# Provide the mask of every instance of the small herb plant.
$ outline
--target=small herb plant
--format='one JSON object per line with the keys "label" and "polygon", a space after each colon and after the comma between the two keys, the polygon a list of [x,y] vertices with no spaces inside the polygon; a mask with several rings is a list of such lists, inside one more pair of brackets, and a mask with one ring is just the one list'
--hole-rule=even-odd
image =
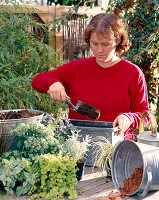
{"label": "small herb plant", "polygon": [[91,144],[90,145],[91,141],[91,138],[87,135],[86,134],[85,138],[81,138],[81,136],[79,134],[80,130],[71,130],[72,135],[67,137],[69,138],[63,143],[62,147],[62,151],[64,155],[68,155],[73,158],[77,160],[77,162],[81,160],[84,156],[88,150],[88,148]]}
{"label": "small herb plant", "polygon": [[79,133],[80,133],[80,130],[79,130],[74,127],[73,126],[68,119],[54,118],[53,117],[51,114],[45,114],[42,120],[42,122],[45,126],[49,126],[53,130],[55,135],[53,136],[61,143],[60,148],[64,155],[68,155],[73,158],[79,161],[86,153],[88,150],[88,148],[91,144],[91,137],[88,136],[90,135],[86,135],[85,138],[82,138]]}
{"label": "small herb plant", "polygon": [[25,124],[23,123],[19,124],[16,129],[14,129],[11,133],[14,137],[17,144],[17,148],[21,151],[24,157],[30,157],[30,158],[34,156],[43,154],[48,153],[52,153],[56,154],[58,153],[60,149],[60,145],[58,141],[54,136],[55,134],[53,130],[48,126],[47,127],[42,124],[39,122],[35,122],[33,123]]}
{"label": "small herb plant", "polygon": [[96,166],[102,170],[107,172],[107,176],[110,176],[111,174],[111,169],[112,155],[114,147],[105,137],[99,136],[100,137],[96,137],[96,139],[93,143],[93,157],[95,158],[94,165],[95,166]]}
{"label": "small herb plant", "polygon": [[76,188],[77,180],[75,172],[76,172],[75,168],[76,162],[74,159],[71,159],[67,156],[62,156],[62,153],[57,156],[49,154],[45,154],[45,155],[36,156],[33,162],[33,170],[36,175],[35,183],[32,187],[29,194],[32,194],[33,192],[37,192],[39,193],[32,196],[34,197],[30,199],[35,199],[44,198],[48,200],[59,199],[63,199],[64,195],[67,195],[69,199],[75,199],[77,196]]}
{"label": "small herb plant", "polygon": [[59,141],[61,142],[59,143],[62,143],[68,139],[68,135],[71,135],[71,130],[74,129],[75,129],[71,123],[70,123],[69,119],[63,119],[59,117],[58,118],[54,118],[52,114],[45,113],[41,122],[43,124],[48,127],[48,126],[52,129],[54,133],[54,137]]}
{"label": "small herb plant", "polygon": [[31,188],[34,183],[34,180],[35,176],[32,172],[31,167],[31,163],[26,160],[25,158],[21,157],[20,153],[17,153],[16,151],[14,152],[9,152],[3,153],[1,157],[0,158],[0,182],[2,187],[6,190],[7,194],[9,194],[13,195],[13,192],[15,189],[17,197],[18,196],[23,195],[29,192]]}

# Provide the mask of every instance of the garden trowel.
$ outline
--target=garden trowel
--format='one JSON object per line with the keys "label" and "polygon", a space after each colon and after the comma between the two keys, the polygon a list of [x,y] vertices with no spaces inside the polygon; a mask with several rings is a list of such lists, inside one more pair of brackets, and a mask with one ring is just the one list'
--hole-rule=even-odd
{"label": "garden trowel", "polygon": [[[74,106],[71,100],[67,99],[66,100],[65,104],[66,102],[67,104],[72,106],[73,109],[72,110],[76,112],[82,114],[80,115],[86,116],[95,120],[98,120],[100,116],[100,111],[95,107],[87,103],[84,103],[78,100],[77,104],[78,105]],[[47,94],[49,94],[49,90],[48,89]]]}
{"label": "garden trowel", "polygon": [[87,103],[84,103],[78,100],[77,104],[78,105],[74,106],[71,101],[72,100],[66,99],[66,103],[72,106],[73,108],[72,110],[79,113],[84,116],[86,116],[95,120],[99,120],[98,119],[100,116],[100,111],[95,107]]}

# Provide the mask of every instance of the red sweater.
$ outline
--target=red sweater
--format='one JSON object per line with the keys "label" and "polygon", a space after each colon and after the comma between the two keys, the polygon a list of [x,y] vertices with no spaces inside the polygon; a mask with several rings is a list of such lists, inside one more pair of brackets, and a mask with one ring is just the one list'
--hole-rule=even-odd
{"label": "red sweater", "polygon": [[[139,127],[139,123],[142,113],[149,110],[148,105],[147,92],[147,88],[144,76],[142,72],[139,67],[126,60],[123,59],[119,62],[113,66],[107,68],[103,68],[96,63],[95,56],[90,58],[86,59],[75,60],[64,65],[59,67],[55,70],[38,74],[33,80],[32,87],[39,92],[46,93],[49,88],[54,82],[59,81],[63,84],[74,105],[76,105],[78,100],[79,100],[85,103],[88,103],[96,107],[100,110],[100,116],[99,121],[113,122],[116,117],[120,114],[124,114],[129,117],[132,123],[131,128],[138,129]],[[71,110],[69,112],[69,119],[88,120],[93,120],[83,116]]]}

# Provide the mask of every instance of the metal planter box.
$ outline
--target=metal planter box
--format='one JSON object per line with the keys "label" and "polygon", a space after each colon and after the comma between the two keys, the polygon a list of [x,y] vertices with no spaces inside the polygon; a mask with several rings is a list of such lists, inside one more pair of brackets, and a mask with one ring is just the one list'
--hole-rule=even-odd
{"label": "metal planter box", "polygon": [[[26,109],[29,111],[33,113],[39,114],[39,115],[32,117],[16,119],[12,119],[0,120],[0,153],[5,152],[9,150],[14,150],[13,137],[12,135],[11,137],[10,131],[14,129],[21,123],[32,123],[41,120],[43,116],[43,112],[38,110]],[[26,110],[24,109],[15,109],[13,110],[2,110],[1,109],[0,114],[6,113],[10,111],[15,111]]]}
{"label": "metal planter box", "polygon": [[[81,130],[79,134],[83,136],[84,137],[87,135],[91,136],[93,140],[97,136],[101,136],[105,137],[114,145],[118,142],[124,140],[124,136],[122,135],[117,135],[118,127],[114,127],[113,129],[113,123],[111,122],[97,121],[79,120],[70,120],[71,124],[79,130]],[[86,157],[87,159],[86,166],[93,166],[94,162],[93,163],[93,158],[91,150],[91,147],[90,147]]]}

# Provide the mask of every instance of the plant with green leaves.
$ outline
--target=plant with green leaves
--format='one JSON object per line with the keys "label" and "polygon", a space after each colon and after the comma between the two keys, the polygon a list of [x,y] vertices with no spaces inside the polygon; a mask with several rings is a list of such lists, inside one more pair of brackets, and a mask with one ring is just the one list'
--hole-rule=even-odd
{"label": "plant with green leaves", "polygon": [[159,53],[158,55],[159,49],[159,22],[158,24],[159,18],[159,6],[156,0],[151,1],[149,0],[133,0],[135,1],[127,0],[112,0],[109,9],[117,15],[121,17],[127,26],[129,32],[131,48],[125,56],[131,61],[139,66],[144,73],[148,88],[148,97],[150,103],[155,103],[157,96],[158,91],[157,90],[158,77],[156,76],[158,72],[159,62]]}
{"label": "plant with green leaves", "polygon": [[16,192],[16,195],[19,196],[26,194],[29,192],[34,182],[35,175],[32,173],[31,164],[30,162],[21,156],[21,154],[16,152],[9,152],[3,153],[1,157],[0,158],[0,182],[5,191],[9,194],[13,195],[15,189]]}
{"label": "plant with green leaves", "polygon": [[84,139],[84,137],[82,138],[79,133],[81,131],[79,130],[71,130],[71,135],[67,137],[69,138],[62,144],[62,151],[64,155],[68,155],[73,158],[77,160],[77,162],[81,161],[84,156],[88,154],[87,153],[89,146],[91,146],[91,137],[88,136],[90,135],[86,135]]}
{"label": "plant with green leaves", "polygon": [[44,198],[48,200],[52,200],[54,199],[58,200],[63,199],[65,195],[70,199],[75,199],[77,196],[76,188],[77,182],[75,166],[76,166],[76,161],[72,159],[67,156],[62,156],[62,153],[57,156],[49,154],[44,154],[46,155],[37,156],[34,160],[33,167],[33,171],[36,175],[35,183],[31,189],[29,193],[30,195],[34,192],[38,192],[38,194],[33,195],[31,199],[35,199]]}
{"label": "plant with green leaves", "polygon": [[45,126],[41,123],[39,122],[33,122],[35,123],[23,124],[25,123],[20,123],[15,129],[11,131],[11,136],[12,134],[17,145],[17,148],[21,151],[23,156],[26,158],[31,158],[37,155],[39,155],[47,153],[51,153],[55,154],[59,153],[60,149],[60,144],[58,140],[54,137],[55,134],[53,130],[49,126]]}
{"label": "plant with green leaves", "polygon": [[94,166],[96,166],[103,171],[105,171],[107,172],[107,176],[110,176],[111,174],[111,169],[112,155],[114,148],[114,147],[105,137],[99,136],[94,139],[92,147],[94,160]]}
{"label": "plant with green leaves", "polygon": [[46,113],[43,118],[41,123],[45,125],[45,126],[49,126],[54,132],[54,136],[60,143],[60,148],[64,155],[68,155],[79,161],[87,152],[90,145],[91,147],[91,137],[88,135],[85,136],[85,138],[80,135],[80,130],[79,130],[73,126],[69,120],[70,119],[54,118],[53,118],[52,114],[48,114]]}
{"label": "plant with green leaves", "polygon": [[45,125],[45,126],[49,126],[54,132],[54,136],[62,145],[64,141],[65,142],[69,135],[71,135],[71,130],[74,129],[75,129],[72,124],[71,124],[69,119],[64,119],[60,117],[54,118],[53,114],[51,114],[45,113],[42,119],[41,123]]}
{"label": "plant with green leaves", "polygon": [[76,5],[80,6],[89,5],[89,6],[93,4],[97,5],[97,1],[95,0],[79,0],[81,1],[73,0],[47,0],[47,4],[50,5],[52,5],[53,2],[55,5],[59,5],[74,6],[78,6]]}
{"label": "plant with green leaves", "polygon": [[[49,34],[49,25],[41,23],[36,21],[35,17],[36,9],[31,8],[27,8],[21,7],[18,3],[14,1],[6,1],[0,4],[0,28],[1,26],[0,33],[0,110],[11,109],[32,108],[40,110],[44,110],[50,112],[55,112],[55,117],[59,111],[59,108],[66,108],[66,106],[52,101],[48,95],[43,95],[35,91],[31,87],[31,83],[34,76],[38,73],[45,71],[47,71],[57,64],[55,61],[55,56],[59,57],[57,53],[50,47],[46,44],[48,40]],[[13,5],[13,9],[9,9],[11,5]],[[33,31],[30,30],[34,27]]]}

